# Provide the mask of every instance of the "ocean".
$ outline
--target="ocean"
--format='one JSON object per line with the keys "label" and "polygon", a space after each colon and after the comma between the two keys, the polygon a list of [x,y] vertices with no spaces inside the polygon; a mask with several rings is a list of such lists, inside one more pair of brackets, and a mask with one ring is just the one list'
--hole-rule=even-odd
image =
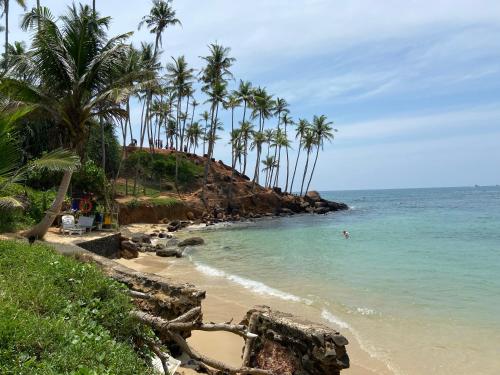
{"label": "ocean", "polygon": [[[347,331],[371,357],[383,362],[389,371],[396,374],[500,374],[500,187],[465,187],[461,188],[445,188],[322,192],[323,198],[348,203],[349,211],[332,213],[325,216],[305,215],[260,220],[253,223],[204,232],[207,245],[188,254],[198,270],[213,278],[223,279],[257,293],[316,309],[321,320],[343,332]],[[350,231],[351,239],[344,239],[342,230]]]}

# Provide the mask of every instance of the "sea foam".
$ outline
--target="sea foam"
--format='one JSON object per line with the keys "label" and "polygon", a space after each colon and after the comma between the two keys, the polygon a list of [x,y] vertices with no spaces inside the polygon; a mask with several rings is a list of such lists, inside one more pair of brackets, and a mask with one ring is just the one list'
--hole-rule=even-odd
{"label": "sea foam", "polygon": [[275,297],[283,300],[304,303],[310,306],[313,302],[311,300],[294,295],[271,287],[261,282],[230,274],[218,269],[196,262],[194,263],[197,270],[208,276],[224,278],[249,290],[257,294]]}
{"label": "sea foam", "polygon": [[351,328],[348,323],[347,323],[339,318],[329,311],[325,309],[323,309],[321,315],[321,317],[327,321],[336,325],[341,328],[345,329],[349,329]]}

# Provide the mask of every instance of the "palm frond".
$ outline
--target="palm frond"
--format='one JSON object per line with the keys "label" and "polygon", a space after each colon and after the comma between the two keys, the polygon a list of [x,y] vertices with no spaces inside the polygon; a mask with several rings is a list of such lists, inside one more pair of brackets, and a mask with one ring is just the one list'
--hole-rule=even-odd
{"label": "palm frond", "polygon": [[10,211],[20,210],[24,208],[21,202],[16,199],[13,197],[6,196],[8,197],[0,197],[0,212],[3,211],[7,211],[12,212]]}
{"label": "palm frond", "polygon": [[31,169],[43,169],[51,171],[61,171],[74,170],[78,167],[80,163],[80,159],[76,154],[71,151],[63,149],[58,149],[45,154],[41,157],[30,162],[27,167]]}

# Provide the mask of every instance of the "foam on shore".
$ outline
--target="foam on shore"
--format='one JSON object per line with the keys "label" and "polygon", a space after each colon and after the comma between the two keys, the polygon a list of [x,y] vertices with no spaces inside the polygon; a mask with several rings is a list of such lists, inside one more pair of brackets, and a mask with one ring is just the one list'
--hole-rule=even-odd
{"label": "foam on shore", "polygon": [[291,301],[311,305],[312,301],[308,299],[302,298],[292,294],[278,290],[260,282],[235,275],[229,274],[223,271],[198,262],[194,262],[196,269],[203,274],[214,277],[224,278],[249,290],[257,294],[275,297],[287,301]]}

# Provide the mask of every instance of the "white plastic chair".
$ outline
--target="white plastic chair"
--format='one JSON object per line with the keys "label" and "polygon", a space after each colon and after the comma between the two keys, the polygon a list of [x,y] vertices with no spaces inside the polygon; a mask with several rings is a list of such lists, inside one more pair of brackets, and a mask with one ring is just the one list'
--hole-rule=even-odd
{"label": "white plastic chair", "polygon": [[62,225],[61,230],[63,234],[67,233],[70,235],[74,233],[81,235],[85,232],[85,228],[80,227],[76,225],[75,224],[75,220],[74,216],[70,215],[63,215],[61,219]]}
{"label": "white plastic chair", "polygon": [[94,229],[94,224],[95,216],[80,216],[78,220],[77,226],[86,230],[92,231],[93,227]]}

